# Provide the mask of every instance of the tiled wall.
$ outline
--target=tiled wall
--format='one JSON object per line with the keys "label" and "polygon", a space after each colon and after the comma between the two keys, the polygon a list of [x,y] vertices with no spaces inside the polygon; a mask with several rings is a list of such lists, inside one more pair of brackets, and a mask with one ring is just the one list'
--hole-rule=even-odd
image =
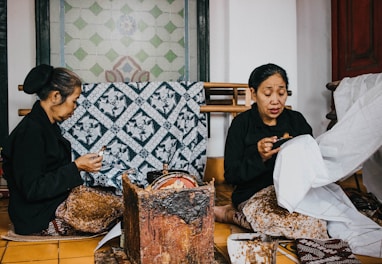
{"label": "tiled wall", "polygon": [[65,66],[75,71],[86,82],[147,81],[196,80],[197,70],[196,57],[197,49],[196,26],[196,0],[75,0],[51,0],[50,14],[51,24],[51,63],[55,66]]}

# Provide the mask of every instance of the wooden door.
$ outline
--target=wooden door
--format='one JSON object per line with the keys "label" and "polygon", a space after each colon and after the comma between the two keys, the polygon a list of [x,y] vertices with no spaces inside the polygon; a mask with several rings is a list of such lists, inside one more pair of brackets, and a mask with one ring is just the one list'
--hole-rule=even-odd
{"label": "wooden door", "polygon": [[382,72],[382,0],[332,0],[331,5],[332,11],[332,80],[339,80],[345,77],[353,77],[361,74]]}

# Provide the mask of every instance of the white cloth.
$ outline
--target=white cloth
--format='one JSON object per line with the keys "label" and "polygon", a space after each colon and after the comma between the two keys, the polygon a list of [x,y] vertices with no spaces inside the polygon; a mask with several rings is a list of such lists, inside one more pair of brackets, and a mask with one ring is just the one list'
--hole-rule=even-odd
{"label": "white cloth", "polygon": [[[335,100],[338,119],[338,123],[333,128],[319,136],[316,140],[318,143],[326,165],[331,174],[333,182],[340,179],[348,177],[358,170],[362,168],[363,163],[375,153],[382,145],[382,74],[369,74],[369,75],[343,79],[333,95]],[[346,90],[356,90],[358,85],[364,94],[359,94],[355,92],[351,93]],[[343,98],[348,96],[350,98]]]}
{"label": "white cloth", "polygon": [[[357,139],[356,143],[361,149],[357,152],[367,152],[362,156],[367,158],[362,165],[363,182],[369,192],[373,193],[382,202],[382,147],[382,132],[381,134],[382,122],[381,112],[382,106],[382,73],[376,74],[366,74],[351,78],[344,78],[334,93],[334,99],[336,107],[337,118],[340,120],[340,124],[345,123],[342,120],[345,114],[349,120],[356,116],[357,120],[351,120],[352,126],[359,126],[351,131]],[[337,130],[341,130],[346,132],[346,128],[333,126]],[[360,161],[355,159],[348,161],[357,163]],[[327,137],[327,135],[322,135],[322,137]],[[355,112],[360,111],[360,113]]]}
{"label": "white cloth", "polygon": [[362,175],[363,183],[367,190],[372,193],[377,197],[380,202],[382,202],[382,161],[382,148],[380,148],[377,152],[372,155],[363,165],[362,171]]}
{"label": "white cloth", "polygon": [[338,122],[332,129],[324,133],[315,140],[310,136],[300,136],[293,139],[283,145],[276,160],[274,175],[275,188],[279,205],[285,208],[291,212],[295,211],[328,221],[328,232],[331,237],[343,239],[348,243],[354,253],[382,258],[382,227],[357,211],[351,202],[339,186],[333,183],[339,180],[345,179],[361,168],[363,172],[363,180],[368,190],[372,192],[381,200],[382,196],[382,106],[382,74],[368,74],[352,78],[344,78],[334,93]]}
{"label": "white cloth", "polygon": [[348,242],[353,253],[362,255],[366,255],[376,257],[382,257],[382,227],[377,224],[357,210],[341,188],[336,183],[331,183],[330,174],[327,170],[316,141],[311,136],[306,135],[295,138],[285,143],[282,147],[277,158],[274,173],[274,181],[275,189],[279,205],[291,212],[295,211],[303,214],[321,219],[327,220],[329,235],[334,238],[338,238]]}

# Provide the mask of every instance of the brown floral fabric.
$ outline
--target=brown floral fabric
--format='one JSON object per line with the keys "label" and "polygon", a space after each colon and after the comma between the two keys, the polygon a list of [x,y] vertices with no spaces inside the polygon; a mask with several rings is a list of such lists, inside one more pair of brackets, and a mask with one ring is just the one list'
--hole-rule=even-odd
{"label": "brown floral fabric", "polygon": [[75,229],[82,232],[91,233],[99,233],[108,230],[123,214],[124,209],[122,196],[115,195],[113,192],[89,187],[83,185],[77,187],[72,190],[68,198],[56,209],[56,217],[71,225]]}
{"label": "brown floral fabric", "polygon": [[301,238],[305,238],[328,239],[329,237],[327,231],[327,225],[326,221],[308,216],[295,212],[291,213],[278,205],[275,190],[273,185],[272,185],[260,191],[250,198],[244,207],[243,212],[254,231],[264,233],[273,236],[280,236],[292,239]]}

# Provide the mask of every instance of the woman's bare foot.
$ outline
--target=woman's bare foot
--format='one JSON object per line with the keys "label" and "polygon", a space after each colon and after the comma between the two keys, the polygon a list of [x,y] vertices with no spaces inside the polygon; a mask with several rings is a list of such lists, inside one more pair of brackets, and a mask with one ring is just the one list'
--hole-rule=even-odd
{"label": "woman's bare foot", "polygon": [[227,204],[229,205],[220,206],[216,206],[214,207],[214,211],[215,221],[223,223],[229,223],[231,224],[235,222],[233,220],[236,209],[231,205],[233,204]]}

